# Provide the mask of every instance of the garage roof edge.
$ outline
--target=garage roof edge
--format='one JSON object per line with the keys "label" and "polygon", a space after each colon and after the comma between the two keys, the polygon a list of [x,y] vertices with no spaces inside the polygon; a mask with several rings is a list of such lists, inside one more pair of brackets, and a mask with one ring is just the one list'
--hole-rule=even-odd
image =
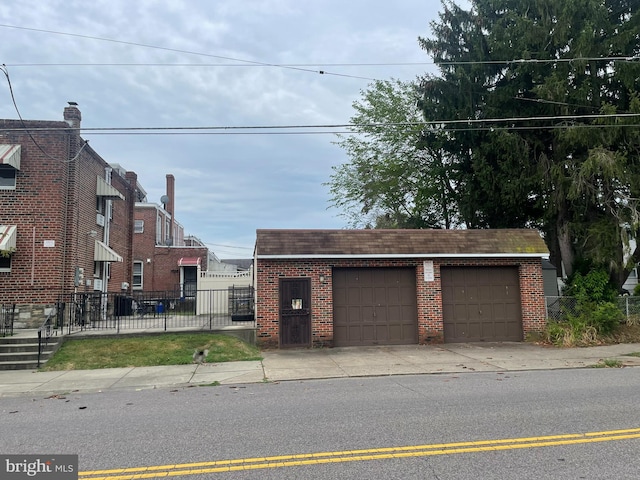
{"label": "garage roof edge", "polygon": [[443,254],[445,253],[431,254],[427,253],[423,254],[327,254],[319,254],[265,255],[257,255],[256,259],[363,259],[377,259],[400,258],[495,258],[549,258],[549,254],[541,253],[517,253],[477,254]]}

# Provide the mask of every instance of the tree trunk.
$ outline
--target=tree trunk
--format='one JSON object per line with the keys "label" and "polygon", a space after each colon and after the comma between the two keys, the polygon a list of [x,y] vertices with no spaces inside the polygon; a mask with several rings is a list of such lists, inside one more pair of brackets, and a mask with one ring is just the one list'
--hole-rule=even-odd
{"label": "tree trunk", "polygon": [[563,204],[559,207],[557,220],[556,222],[557,238],[559,250],[560,263],[563,269],[563,273],[566,278],[573,274],[574,256],[574,250],[570,230],[570,226],[568,220],[566,220],[566,205]]}

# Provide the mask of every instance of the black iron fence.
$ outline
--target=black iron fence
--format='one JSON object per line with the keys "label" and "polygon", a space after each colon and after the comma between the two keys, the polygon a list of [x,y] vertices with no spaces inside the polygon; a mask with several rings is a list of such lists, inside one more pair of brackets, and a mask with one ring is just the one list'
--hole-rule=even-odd
{"label": "black iron fence", "polygon": [[86,293],[71,293],[60,296],[56,306],[56,315],[54,326],[69,332],[91,329],[109,329],[117,331],[135,329],[145,330],[152,329],[166,330],[170,329],[193,328],[212,329],[232,325],[255,327],[254,312],[254,293],[252,287],[231,287],[223,290],[201,290],[190,292],[190,296],[183,296],[177,291],[138,292],[131,295],[98,292]]}
{"label": "black iron fence", "polygon": [[13,335],[14,320],[15,316],[16,308],[16,304],[0,304],[0,336],[9,336]]}
{"label": "black iron fence", "polygon": [[46,319],[38,330],[38,351],[37,366],[40,367],[41,363],[41,357],[53,334],[57,334],[57,330],[53,328],[54,323],[53,318],[56,312],[51,312],[53,313],[48,314]]}

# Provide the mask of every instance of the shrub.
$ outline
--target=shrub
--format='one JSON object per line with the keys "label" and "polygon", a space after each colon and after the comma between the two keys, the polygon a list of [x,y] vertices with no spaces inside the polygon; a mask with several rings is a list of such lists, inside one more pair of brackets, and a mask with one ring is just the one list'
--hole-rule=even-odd
{"label": "shrub", "polygon": [[589,323],[597,330],[598,334],[605,335],[611,334],[620,324],[624,320],[624,315],[617,306],[615,303],[607,302],[596,306],[595,309],[591,314],[589,318]]}
{"label": "shrub", "polygon": [[624,315],[613,301],[615,297],[615,289],[611,287],[607,272],[601,268],[589,271],[585,276],[579,272],[573,276],[565,293],[573,296],[576,300],[575,308],[570,310],[564,309],[561,322],[549,322],[546,330],[547,340],[556,345],[565,346],[587,345],[596,343],[599,336],[604,336],[612,334],[623,320]]}

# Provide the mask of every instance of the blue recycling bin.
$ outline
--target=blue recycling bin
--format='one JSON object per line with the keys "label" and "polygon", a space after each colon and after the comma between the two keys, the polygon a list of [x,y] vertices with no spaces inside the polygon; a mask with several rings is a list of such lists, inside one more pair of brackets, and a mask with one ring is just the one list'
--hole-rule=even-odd
{"label": "blue recycling bin", "polygon": [[162,314],[164,311],[164,306],[162,302],[158,302],[157,306],[156,307],[156,313],[158,314]]}

